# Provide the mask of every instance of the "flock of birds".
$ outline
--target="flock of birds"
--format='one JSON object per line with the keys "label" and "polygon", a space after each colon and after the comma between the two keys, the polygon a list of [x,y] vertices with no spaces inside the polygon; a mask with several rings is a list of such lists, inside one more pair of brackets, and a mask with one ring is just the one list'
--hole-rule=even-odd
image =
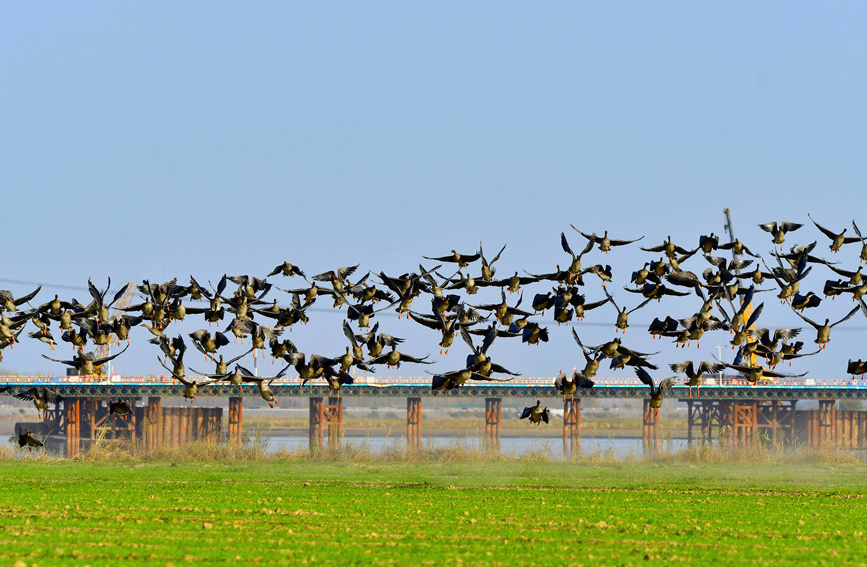
{"label": "flock of birds", "polygon": [[[564,400],[582,388],[590,388],[601,363],[609,360],[611,370],[630,366],[649,390],[651,405],[658,414],[665,392],[678,381],[676,376],[653,380],[653,355],[628,348],[618,335],[629,327],[629,316],[655,300],[696,297],[683,317],[654,318],[647,332],[686,348],[710,332],[728,332],[737,354],[733,362],[689,360],[668,364],[675,375],[684,375],[690,390],[700,388],[704,376],[730,367],[752,384],[766,378],[800,377],[775,371],[778,363],[818,354],[830,340],[831,330],[854,316],[860,309],[867,317],[866,286],[860,267],[851,271],[814,255],[817,242],[784,250],[785,237],[804,225],[791,222],[758,225],[772,236],[773,250],[764,259],[738,240],[722,244],[714,234],[700,236],[696,248],[680,246],[667,237],[661,244],[640,249],[655,255],[632,273],[625,291],[640,297],[636,305],[615,299],[608,286],[613,280],[611,265],[581,263],[594,248],[605,254],[643,239],[620,240],[574,230],[585,245],[577,255],[563,232],[559,242],[566,258],[550,272],[498,277],[495,266],[507,246],[489,259],[480,247],[475,253],[423,257],[437,264],[399,275],[369,272],[354,281],[359,265],[323,272],[308,279],[299,267],[284,261],[265,277],[224,275],[216,285],[203,286],[191,276],[188,285],[179,285],[176,278],[161,284],[138,284],[139,303],[111,310],[126,291],[126,286],[110,296],[111,279],[102,291],[89,281],[90,303],[54,298],[35,307],[32,303],[41,288],[21,297],[0,289],[0,362],[5,349],[12,349],[30,322],[37,328],[27,335],[53,351],[57,345],[51,328],[58,325],[61,341],[71,344],[75,353],[70,359],[44,357],[85,375],[98,373],[103,365],[127,351],[132,329],[142,327],[149,332],[161,365],[184,387],[184,397],[192,402],[200,388],[216,383],[255,384],[268,405],[278,404],[270,385],[293,369],[304,385],[320,378],[339,396],[341,386],[353,383],[352,367],[371,373],[379,365],[398,368],[403,364],[430,365],[429,356],[415,356],[397,349],[405,340],[380,331],[380,312],[393,311],[433,331],[439,339],[440,354],[447,354],[458,335],[471,350],[461,368],[431,375],[433,392],[456,389],[471,381],[508,381],[518,374],[494,362],[489,352],[497,339],[535,345],[549,340],[544,314],[551,312],[557,325],[578,322],[571,331],[585,362],[583,369],[560,374],[553,383]],[[326,296],[344,313],[345,352],[334,356],[301,352],[284,332],[308,321],[309,307]],[[843,319],[818,323],[802,313],[819,307],[824,297],[812,291],[801,292],[799,285],[817,264],[834,273],[821,290],[825,298],[850,293],[857,304]],[[799,328],[757,328],[764,306],[758,294],[771,292],[816,332],[816,350],[804,353]],[[606,310],[614,316],[615,339],[597,345],[584,345],[576,329],[589,311]],[[813,221],[835,254],[846,244],[861,243],[860,261],[867,263],[867,242],[853,221],[854,237],[830,230]],[[275,376],[257,377],[239,362],[258,349],[285,364]],[[207,329],[171,336],[172,323],[200,315],[208,325],[229,323],[221,332]],[[49,388],[33,388],[16,396],[33,402],[40,412],[63,399]],[[214,365],[210,373],[184,367],[189,343]],[[522,308],[523,292],[514,303],[507,297],[535,284],[550,287]],[[231,338],[250,341],[248,351],[226,360],[222,350]],[[482,288],[500,289],[500,302],[476,304],[471,298]],[[128,345],[108,357],[84,351],[86,346],[115,343]],[[549,419],[540,401],[520,416],[538,424]],[[302,286],[288,289],[276,286],[273,277],[305,281]],[[586,301],[583,291],[592,289],[587,280],[600,282],[597,301]],[[867,361],[849,361],[848,374],[867,373]],[[125,402],[113,402],[110,412],[122,415],[132,410]],[[34,446],[22,436],[19,444]]]}

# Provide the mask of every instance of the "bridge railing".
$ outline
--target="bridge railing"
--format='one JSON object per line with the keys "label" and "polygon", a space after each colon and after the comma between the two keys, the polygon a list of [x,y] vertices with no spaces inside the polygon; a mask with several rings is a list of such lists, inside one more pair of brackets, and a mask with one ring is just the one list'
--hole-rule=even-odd
{"label": "bridge railing", "polygon": [[[174,382],[171,376],[151,375],[121,376],[123,375],[97,376],[4,375],[0,377],[0,384],[16,384],[20,383],[33,384],[170,384]],[[763,381],[760,385],[784,388],[808,388],[823,387],[867,388],[867,380],[854,380],[848,378],[827,380],[803,379],[778,379],[770,381]],[[356,385],[374,385],[378,386],[401,385],[421,385],[430,384],[431,376],[416,376],[388,377],[359,375],[354,377]],[[553,385],[554,377],[535,377],[523,376],[514,378],[507,382],[491,382],[486,384],[493,385],[549,386]],[[721,378],[706,377],[702,386],[735,387],[754,387],[742,377],[725,375]],[[594,382],[599,386],[640,386],[641,382],[635,376],[623,377],[594,377]],[[298,376],[288,375],[274,381],[274,385],[297,385],[301,382]]]}

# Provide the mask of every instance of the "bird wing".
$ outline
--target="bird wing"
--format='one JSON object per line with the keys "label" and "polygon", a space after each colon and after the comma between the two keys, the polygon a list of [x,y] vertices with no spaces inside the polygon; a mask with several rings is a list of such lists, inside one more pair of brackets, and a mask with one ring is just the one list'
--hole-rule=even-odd
{"label": "bird wing", "polygon": [[409,310],[409,315],[413,320],[422,325],[435,330],[441,330],[442,326],[439,320],[430,318],[429,317],[417,314]]}
{"label": "bird wing", "polygon": [[81,364],[77,361],[69,361],[54,359],[47,356],[46,357],[43,353],[42,357],[51,361],[78,368],[77,367]]}
{"label": "bird wing", "polygon": [[[750,317],[746,323],[745,328],[749,329],[750,327],[754,325],[763,311],[764,303],[761,303],[753,312]],[[729,319],[729,325],[731,322]]]}
{"label": "bird wing", "polygon": [[[845,317],[836,322],[829,326],[832,327],[832,328],[837,325],[841,323],[846,321],[855,315],[861,308],[860,306],[857,306],[851,310]],[[798,313],[797,310],[796,313]]]}
{"label": "bird wing", "polygon": [[834,239],[839,235],[830,230],[820,225],[814,221],[808,212],[808,216],[815,226],[829,238]]}
{"label": "bird wing", "polygon": [[18,306],[34,298],[39,292],[42,288],[42,285],[39,285],[34,291],[26,295],[19,297],[12,302],[17,306]]}
{"label": "bird wing", "polygon": [[707,361],[702,361],[699,366],[699,374],[704,373],[718,373],[724,371],[725,365],[720,363],[716,363]]}
{"label": "bird wing", "polygon": [[32,401],[38,393],[37,387],[32,387],[32,388],[14,395],[15,398],[26,401]]}
{"label": "bird wing", "polygon": [[809,372],[805,372],[800,374],[791,375],[793,374],[784,374],[776,372],[769,370],[763,370],[762,374],[767,377],[780,378],[796,378],[805,376]]}
{"label": "bird wing", "polygon": [[649,386],[653,391],[654,383],[652,378],[647,371],[640,367],[635,367],[635,372],[637,376],[641,381],[643,383]]}
{"label": "bird wing", "polygon": [[[576,257],[569,245],[564,232],[561,232],[561,246],[564,251],[569,254],[574,258]],[[581,233],[584,237],[591,239],[592,243],[595,236],[583,235],[585,234]]]}
{"label": "bird wing", "polygon": [[796,337],[800,334],[801,330],[800,328],[781,328],[775,330],[774,337],[775,340],[781,340],[787,342]]}
{"label": "bird wing", "polygon": [[609,239],[611,247],[612,246],[620,246],[625,245],[636,242],[641,240],[645,237],[643,236],[639,237],[641,238],[630,240],[621,240]]}
{"label": "bird wing", "polygon": [[412,356],[401,353],[400,358],[400,362],[418,363],[425,364],[430,364],[433,362],[424,360],[431,355],[426,355],[420,359]]}
{"label": "bird wing", "polygon": [[678,374],[685,374],[690,376],[694,375],[693,361],[685,361],[668,365],[672,371]]}
{"label": "bird wing", "polygon": [[469,378],[473,380],[479,381],[500,382],[508,382],[513,380],[513,378],[497,378],[483,375],[477,372],[472,372]]}
{"label": "bird wing", "polygon": [[636,307],[629,311],[628,314],[632,314],[631,313],[640,309],[649,303],[649,302],[653,300],[649,298],[650,299],[647,299]]}
{"label": "bird wing", "polygon": [[512,375],[513,376],[519,376],[519,373],[513,372],[500,365],[496,363],[491,363],[491,371],[494,372]]}
{"label": "bird wing", "polygon": [[[129,347],[129,345],[125,346],[120,352],[110,356],[103,358],[93,360],[94,365],[98,366],[116,358],[125,352]],[[182,355],[177,358],[181,359]]]}
{"label": "bird wing", "polygon": [[[621,311],[621,310],[614,300],[605,287],[603,287],[604,294],[606,295],[607,299],[607,301],[611,303],[614,306],[618,313],[622,312]],[[626,290],[629,291],[631,290]]]}
{"label": "bird wing", "polygon": [[[824,326],[818,324],[802,314],[798,311],[793,309],[794,313],[806,322],[814,327],[814,328],[819,329]],[[854,312],[848,315],[844,320],[845,320],[852,316]]]}
{"label": "bird wing", "polygon": [[232,364],[243,358],[251,352],[253,351],[252,347],[251,349],[236,357],[231,359],[225,363],[227,366]]}

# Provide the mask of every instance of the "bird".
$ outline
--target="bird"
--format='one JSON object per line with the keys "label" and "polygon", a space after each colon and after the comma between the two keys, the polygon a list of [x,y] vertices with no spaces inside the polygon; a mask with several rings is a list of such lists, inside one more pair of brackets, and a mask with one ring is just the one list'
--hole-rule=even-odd
{"label": "bird", "polygon": [[685,374],[688,380],[686,384],[689,388],[689,397],[692,398],[692,389],[694,385],[697,389],[699,396],[701,387],[703,374],[708,373],[718,373],[723,371],[725,367],[723,364],[705,361],[700,362],[696,370],[692,360],[671,364],[669,365],[672,371],[678,374]]}
{"label": "bird", "polygon": [[116,401],[109,401],[109,416],[114,415],[115,421],[119,415],[128,415],[132,413],[132,407],[127,401],[123,400]]}
{"label": "bird", "polygon": [[541,405],[541,401],[537,400],[536,406],[525,407],[519,419],[527,419],[528,417],[531,423],[539,424],[543,421],[547,424],[549,421],[548,407],[542,408]]}
{"label": "bird", "polygon": [[[442,338],[439,345],[441,347],[440,354],[447,354],[457,333],[459,332],[461,325],[459,316],[447,319],[437,307],[435,298],[432,298],[432,312],[433,316],[423,316],[410,311],[409,316],[418,323],[429,328],[440,331]],[[458,308],[463,310],[463,304]]]}
{"label": "bird", "polygon": [[862,375],[867,373],[867,362],[860,359],[856,361],[849,359],[847,366],[847,374],[851,374],[854,378],[855,375]]}
{"label": "bird", "polygon": [[17,298],[9,290],[0,290],[0,312],[5,310],[15,314],[18,310],[18,306],[28,302],[36,296],[42,288],[41,284],[32,292]]}
{"label": "bird", "polygon": [[[820,349],[824,349],[829,341],[831,329],[835,326],[846,321],[855,315],[864,305],[863,300],[860,305],[854,308],[844,317],[838,321],[829,325],[830,319],[826,317],[824,324],[821,325],[813,321],[797,311],[793,309],[794,313],[817,330],[817,337],[814,342],[820,345]],[[865,315],[867,315],[867,309],[865,309]]]}
{"label": "bird", "polygon": [[659,318],[655,318],[650,324],[648,328],[648,333],[655,338],[661,338],[677,330],[679,323],[678,321],[670,316],[666,316],[665,320],[660,320]]}
{"label": "bird", "polygon": [[563,395],[563,401],[566,402],[566,396],[569,395],[574,405],[574,393],[580,388],[592,388],[595,384],[593,381],[578,372],[577,369],[573,369],[572,376],[562,372],[555,378],[554,385],[558,392]]}
{"label": "bird", "polygon": [[537,322],[529,322],[522,330],[522,342],[533,345],[537,344],[540,342],[548,342],[549,338],[547,328],[541,327]]}
{"label": "bird", "polygon": [[354,382],[354,378],[342,369],[336,371],[330,367],[326,367],[323,377],[326,381],[329,388],[329,398],[333,392],[337,392],[337,398],[340,399],[340,389],[342,385],[352,385]]}
{"label": "bird", "polygon": [[821,303],[822,298],[815,294],[815,293],[811,291],[804,295],[797,293],[792,297],[791,306],[792,308],[803,312],[804,309],[818,307]]}
{"label": "bird", "polygon": [[654,381],[647,371],[640,367],[635,367],[635,373],[642,382],[650,387],[650,402],[651,412],[655,411],[654,418],[658,418],[659,410],[662,404],[664,395],[671,387],[675,385],[676,381],[676,377],[669,377],[660,381],[658,385],[654,385]]}
{"label": "bird", "polygon": [[28,451],[32,451],[32,448],[39,448],[44,446],[44,441],[38,439],[32,435],[29,429],[24,429],[18,431],[18,439],[17,439],[19,447],[28,446]]}
{"label": "bird", "polygon": [[758,365],[749,365],[724,363],[720,361],[725,366],[745,375],[745,379],[751,384],[755,385],[759,380],[771,378],[795,378],[805,376],[807,373],[792,375],[784,374],[769,370]]}
{"label": "bird", "polygon": [[565,236],[565,232],[561,232],[561,248],[572,257],[571,261],[567,270],[568,274],[567,278],[568,282],[574,280],[581,275],[581,260],[582,256],[593,248],[594,240],[589,240],[587,244],[580,254],[576,255],[571,249]]}
{"label": "bird", "polygon": [[854,232],[861,241],[862,243],[862,247],[859,258],[859,262],[863,262],[867,263],[867,240],[863,237],[861,232],[853,219],[852,223]]}
{"label": "bird", "polygon": [[43,358],[73,367],[78,371],[79,375],[92,375],[97,374],[98,370],[107,362],[116,358],[124,353],[130,347],[126,346],[121,352],[108,356],[99,358],[93,353],[77,354],[69,361],[55,359],[42,355]]}
{"label": "bird", "polygon": [[730,250],[737,256],[745,254],[758,258],[759,256],[750,251],[740,240],[734,238],[734,241],[728,243],[720,244],[717,249],[726,250],[726,251]]}
{"label": "bird", "polygon": [[614,301],[613,297],[608,292],[604,287],[603,289],[608,300],[617,311],[617,316],[615,324],[615,333],[622,331],[625,332],[628,327],[628,317],[631,313],[640,309],[649,303],[652,300],[649,298],[631,310],[627,311],[626,308],[621,309]]}
{"label": "bird", "polygon": [[223,333],[218,331],[213,336],[207,329],[201,329],[189,334],[196,349],[213,359],[213,355],[216,354],[218,349],[229,344],[229,340]]}
{"label": "bird", "polygon": [[604,235],[600,238],[594,233],[589,235],[580,231],[572,225],[569,225],[577,232],[589,240],[590,244],[599,244],[599,250],[604,253],[609,253],[611,246],[622,246],[642,240],[645,236],[632,240],[616,240],[608,238],[608,230],[604,231]]}
{"label": "bird", "polygon": [[773,244],[780,245],[784,242],[786,233],[796,231],[804,225],[802,224],[784,221],[779,223],[775,222],[771,222],[758,225],[762,230],[771,234],[773,238]]}
{"label": "bird", "polygon": [[585,270],[585,273],[592,273],[596,275],[602,282],[602,286],[604,287],[613,280],[613,276],[612,269],[610,265],[606,265],[596,264]]}
{"label": "bird", "polygon": [[471,254],[462,254],[458,253],[453,249],[451,255],[440,257],[430,257],[424,256],[425,259],[434,260],[433,261],[454,263],[458,264],[459,269],[469,266],[468,264],[476,261],[481,257],[481,253]]}
{"label": "bird", "polygon": [[484,330],[484,338],[482,344],[477,347],[474,343],[467,328],[463,326],[460,330],[461,337],[470,348],[472,352],[466,358],[466,368],[489,378],[492,372],[502,373],[517,376],[518,374],[510,371],[502,366],[493,362],[487,353],[488,350],[499,335],[495,325],[493,324]]}
{"label": "bird", "polygon": [[658,253],[662,252],[670,259],[675,258],[679,255],[691,255],[695,253],[695,250],[689,251],[673,243],[670,234],[663,242],[661,245],[649,248],[639,247],[642,251]]}
{"label": "bird", "polygon": [[65,399],[53,390],[46,387],[41,388],[33,387],[32,388],[14,395],[15,398],[26,401],[32,401],[38,412],[39,419],[44,419],[44,414],[48,408],[48,404],[52,404],[56,405]]}
{"label": "bird", "polygon": [[494,275],[497,269],[492,266],[498,260],[505,249],[506,245],[503,246],[493,259],[489,263],[486,259],[484,255],[481,242],[480,244],[479,253],[481,264],[482,280],[488,281],[492,281]]}
{"label": "bird", "polygon": [[303,278],[307,277],[299,267],[288,262],[284,262],[276,267],[267,275],[270,277],[279,274],[283,276],[288,277],[300,276]]}
{"label": "bird", "polygon": [[401,363],[404,362],[426,364],[431,364],[433,361],[426,361],[427,355],[425,357],[419,358],[404,354],[396,350],[396,344],[394,344],[391,351],[383,354],[370,360],[368,364],[387,364],[388,368],[400,368]]}
{"label": "bird", "polygon": [[578,345],[581,352],[585,359],[586,364],[581,374],[589,379],[594,377],[598,371],[599,361],[604,355],[591,349],[588,351],[581,342],[580,338],[573,327],[572,332],[573,338]]}
{"label": "bird", "polygon": [[41,331],[37,332],[28,333],[29,336],[46,344],[48,344],[51,350],[55,350],[56,343],[53,337],[49,331]]}
{"label": "bird", "polygon": [[269,405],[269,407],[273,408],[275,404],[279,405],[279,402],[271,389],[271,386],[274,381],[282,377],[284,374],[291,366],[287,365],[273,377],[255,377],[245,369],[247,380],[254,382],[258,385],[260,395]]}
{"label": "bird", "polygon": [[845,229],[840,233],[836,233],[820,225],[808,214],[808,216],[816,227],[832,241],[829,247],[832,252],[837,253],[844,244],[860,242],[862,239],[859,237],[846,237],[845,234],[847,229]]}

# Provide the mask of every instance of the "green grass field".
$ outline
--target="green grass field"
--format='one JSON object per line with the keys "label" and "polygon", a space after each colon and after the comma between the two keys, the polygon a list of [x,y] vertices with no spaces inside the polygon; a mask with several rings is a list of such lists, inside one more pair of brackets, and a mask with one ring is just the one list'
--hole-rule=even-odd
{"label": "green grass field", "polygon": [[808,561],[812,564],[867,565],[867,467],[863,464],[722,464],[521,462],[438,463],[434,462],[351,463],[347,462],[129,463],[48,462],[0,461],[0,564],[95,565],[318,564],[450,564],[701,565],[779,564]]}

